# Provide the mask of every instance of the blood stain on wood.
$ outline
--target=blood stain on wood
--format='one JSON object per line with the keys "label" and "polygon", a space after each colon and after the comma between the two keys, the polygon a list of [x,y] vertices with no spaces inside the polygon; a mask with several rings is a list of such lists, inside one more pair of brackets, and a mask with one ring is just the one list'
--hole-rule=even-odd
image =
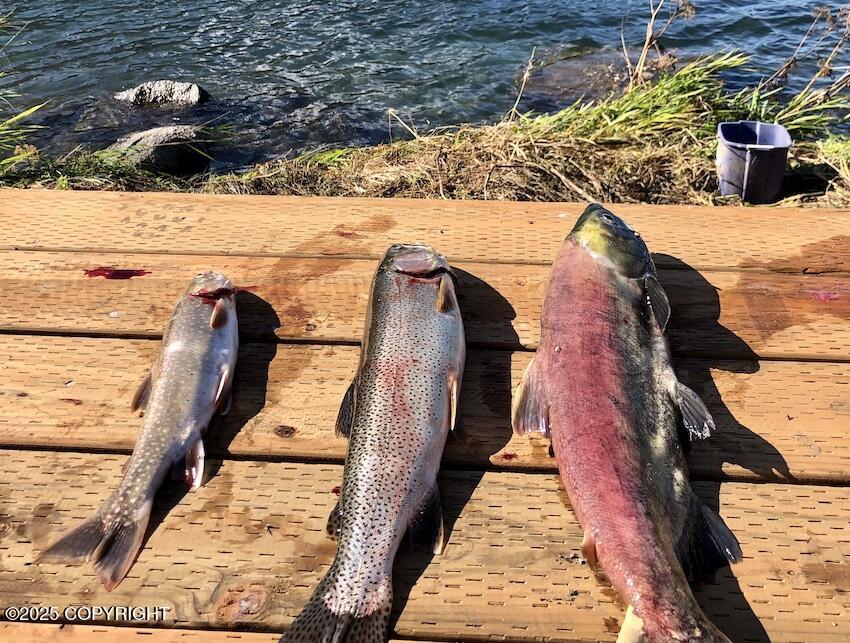
{"label": "blood stain on wood", "polygon": [[127,269],[105,266],[102,266],[91,269],[84,270],[85,275],[90,278],[97,277],[102,277],[113,280],[125,280],[150,274],[150,271],[142,269]]}
{"label": "blood stain on wood", "polygon": [[273,431],[276,436],[282,438],[290,438],[294,436],[297,430],[293,427],[288,425],[279,425]]}
{"label": "blood stain on wood", "polygon": [[216,621],[230,623],[251,620],[263,610],[269,593],[265,586],[257,584],[237,586],[226,591],[223,597],[217,600],[214,608]]}

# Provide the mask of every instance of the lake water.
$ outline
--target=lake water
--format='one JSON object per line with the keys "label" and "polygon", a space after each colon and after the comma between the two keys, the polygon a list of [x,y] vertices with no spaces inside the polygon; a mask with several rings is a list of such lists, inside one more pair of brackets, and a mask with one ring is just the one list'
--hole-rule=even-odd
{"label": "lake water", "polygon": [[[420,129],[465,122],[495,121],[512,106],[517,92],[516,82],[534,47],[542,57],[552,52],[589,51],[619,44],[620,23],[626,10],[632,14],[627,40],[636,44],[642,39],[646,3],[597,0],[492,0],[463,2],[459,0],[276,0],[141,2],[86,0],[64,3],[48,0],[5,3],[25,28],[7,49],[0,65],[11,74],[0,83],[21,93],[14,107],[51,100],[38,119],[49,128],[38,134],[35,143],[57,153],[80,142],[103,146],[128,130],[172,122],[215,122],[232,128],[233,146],[218,153],[218,167],[239,165],[322,145],[359,145],[388,139],[388,109]],[[770,72],[790,54],[811,21],[811,10],[819,3],[784,0],[729,1],[696,0],[696,18],[675,24],[665,42],[683,56],[736,48],[752,54],[753,77]],[[139,113],[107,99],[115,91],[158,78],[192,80],[207,88],[215,100],[196,111]],[[541,92],[528,97],[523,107],[556,108],[559,100]]]}

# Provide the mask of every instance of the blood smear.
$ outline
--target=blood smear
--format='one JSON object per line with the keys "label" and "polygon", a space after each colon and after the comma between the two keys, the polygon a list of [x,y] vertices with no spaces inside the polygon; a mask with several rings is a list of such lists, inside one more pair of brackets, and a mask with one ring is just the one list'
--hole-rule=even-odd
{"label": "blood smear", "polygon": [[139,269],[126,269],[102,266],[96,268],[84,270],[86,276],[91,278],[96,277],[103,277],[107,279],[111,279],[124,280],[151,274],[150,271]]}

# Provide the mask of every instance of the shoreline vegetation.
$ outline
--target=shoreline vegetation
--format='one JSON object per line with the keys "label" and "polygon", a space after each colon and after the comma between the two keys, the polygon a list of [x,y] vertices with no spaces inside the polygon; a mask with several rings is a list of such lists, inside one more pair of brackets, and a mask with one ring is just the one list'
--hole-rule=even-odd
{"label": "shoreline vegetation", "polygon": [[[717,123],[726,120],[759,120],[779,123],[788,129],[794,141],[789,157],[785,199],[779,205],[850,207],[850,136],[835,133],[835,127],[850,120],[850,68],[834,65],[850,40],[850,9],[817,9],[812,24],[787,62],[771,76],[750,87],[733,92],[723,84],[724,73],[748,69],[748,57],[741,53],[722,53],[705,56],[681,65],[662,45],[663,36],[675,21],[691,17],[694,8],[689,2],[651,1],[645,39],[636,58],[629,56],[624,38],[621,43],[628,73],[623,90],[600,100],[581,100],[553,114],[528,114],[517,111],[526,81],[535,69],[533,57],[519,83],[519,94],[513,108],[499,123],[484,125],[462,125],[421,133],[391,113],[407,134],[406,139],[371,147],[318,150],[254,166],[246,171],[181,178],[139,169],[114,150],[93,151],[78,148],[59,158],[46,157],[24,142],[30,130],[24,121],[42,106],[38,105],[0,122],[0,186],[70,189],[194,191],[211,193],[433,198],[717,204],[738,202],[718,195],[714,162]],[[816,70],[798,93],[788,96],[787,81],[803,60],[817,61]]]}

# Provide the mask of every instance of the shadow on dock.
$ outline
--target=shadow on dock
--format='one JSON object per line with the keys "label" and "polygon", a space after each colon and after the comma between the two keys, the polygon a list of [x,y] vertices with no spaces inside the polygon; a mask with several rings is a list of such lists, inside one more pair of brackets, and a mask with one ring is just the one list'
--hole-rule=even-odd
{"label": "shadow on dock", "polygon": [[[500,419],[489,426],[487,435],[482,435],[479,427],[477,433],[463,432],[469,443],[469,452],[477,456],[466,468],[475,470],[440,475],[439,482],[445,529],[445,543],[450,544],[454,525],[485,473],[486,463],[481,460],[482,452],[488,458],[502,450],[511,438],[511,426]],[[459,283],[458,297],[468,335],[468,328],[480,318],[485,320],[492,328],[494,336],[505,339],[509,345],[519,346],[519,338],[511,324],[516,315],[513,307],[503,296],[481,279],[465,271],[455,268]],[[484,381],[477,386],[484,392],[486,406],[495,418],[509,418],[512,392],[511,377],[512,350],[474,351],[473,356],[467,355],[467,365],[470,359],[482,359],[481,367],[474,369]],[[396,559],[393,576],[394,599],[389,632],[394,632],[397,621],[406,604],[413,587],[428,568],[434,554],[411,549],[403,544]],[[452,459],[456,466],[463,449],[462,445],[451,445]],[[462,391],[459,411],[462,419],[464,412]],[[459,440],[455,436],[449,435],[448,442]]]}
{"label": "shadow on dock", "polygon": [[[676,373],[682,382],[696,391],[705,402],[715,421],[717,430],[707,441],[695,445],[688,458],[692,476],[707,481],[694,483],[694,488],[705,504],[719,514],[722,510],[720,495],[721,482],[728,477],[723,470],[724,464],[737,465],[767,480],[787,482],[793,478],[782,454],[766,440],[739,422],[724,403],[712,375],[712,369],[744,374],[759,371],[758,357],[748,344],[720,323],[720,301],[716,288],[691,266],[672,256],[660,254],[654,256],[655,262],[678,272],[676,283],[687,283],[689,300],[700,301],[703,316],[699,321],[699,332],[722,344],[724,355],[735,355],[737,359],[703,357],[675,360]],[[695,586],[695,595],[709,618],[733,641],[769,641],[767,634],[746,599],[735,576],[733,568],[719,571],[714,579]],[[672,302],[678,299],[671,283],[671,272],[665,270],[658,274]],[[677,323],[677,310],[674,302],[670,326],[675,329]],[[743,544],[744,556],[757,557],[757,552]]]}

